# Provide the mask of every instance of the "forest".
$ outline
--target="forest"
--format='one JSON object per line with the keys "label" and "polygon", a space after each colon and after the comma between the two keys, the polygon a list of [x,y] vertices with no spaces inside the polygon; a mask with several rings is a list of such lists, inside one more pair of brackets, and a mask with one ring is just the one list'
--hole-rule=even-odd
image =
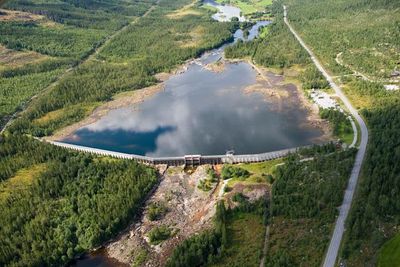
{"label": "forest", "polygon": [[[108,36],[128,23],[136,17],[144,14],[155,1],[135,1],[130,3],[123,1],[62,1],[57,0],[45,1],[16,0],[6,2],[4,14],[11,14],[10,19],[0,20],[0,128],[4,125],[11,114],[24,108],[29,99],[42,91],[55,81],[68,69],[78,64],[87,57],[106,40]],[[13,12],[30,12],[19,16]]]}
{"label": "forest", "polygon": [[400,6],[399,1],[374,0],[334,1],[324,0],[316,2],[309,0],[284,0],[289,9],[288,17],[295,29],[299,31],[305,42],[311,46],[318,57],[323,60],[328,69],[338,74],[343,73],[349,73],[350,69],[344,67],[337,63],[336,57],[341,52],[343,63],[375,80],[388,78],[399,62],[400,44],[400,36],[399,32],[400,18],[397,13]]}
{"label": "forest", "polygon": [[[398,10],[400,6],[398,1],[389,1],[381,0],[331,1],[325,0],[317,2],[309,0],[302,0],[298,1],[286,0],[289,12],[289,18],[295,28],[323,62],[327,69],[335,75],[347,74],[357,71],[365,75],[369,80],[363,80],[357,77],[347,76],[340,79],[343,88],[355,107],[359,109],[367,124],[369,131],[369,143],[353,205],[346,225],[347,229],[340,258],[344,258],[347,266],[360,266],[381,264],[377,260],[382,246],[386,241],[399,234],[396,228],[399,224],[400,207],[399,202],[400,197],[399,186],[400,177],[399,160],[400,111],[399,107],[400,95],[399,91],[386,91],[382,85],[389,77],[393,70],[398,69],[400,43]],[[336,57],[342,52],[343,65],[339,64]]]}
{"label": "forest", "polygon": [[[308,55],[296,41],[295,37],[292,35],[283,22],[282,11],[282,3],[275,0],[269,8],[275,17],[274,21],[268,26],[268,33],[263,37],[250,42],[237,42],[236,44],[225,49],[225,56],[228,58],[251,58],[253,62],[266,67],[274,67],[281,68],[293,66],[295,64],[305,64],[310,62]],[[286,49],[282,49],[283,46]]]}
{"label": "forest", "polygon": [[[244,199],[239,205],[234,208],[226,208],[224,201],[219,201],[216,206],[216,213],[214,216],[214,224],[212,228],[189,238],[175,248],[167,263],[167,267],[190,266],[255,266],[259,264],[259,258],[262,248],[265,229],[265,225],[268,221],[268,202],[264,197],[252,203]],[[258,234],[259,242],[255,244],[259,247],[254,247],[254,240],[245,240],[243,231],[243,227],[248,227],[253,225],[252,231]],[[251,242],[244,244],[247,248],[239,245],[240,248],[238,252],[237,244],[238,240]]]}
{"label": "forest", "polygon": [[[114,235],[138,214],[140,205],[157,181],[155,170],[127,161],[94,157],[49,146],[25,135],[45,136],[88,115],[93,109],[119,92],[142,88],[156,83],[155,73],[172,70],[178,65],[208,49],[231,40],[231,34],[237,27],[236,23],[216,23],[209,18],[210,11],[194,5],[197,15],[179,16],[177,11],[191,1],[162,0],[147,17],[140,17],[156,2],[111,0],[98,1],[52,0],[44,1],[16,0],[7,2],[6,9],[27,11],[39,16],[30,20],[0,21],[0,59],[4,50],[19,55],[31,51],[38,60],[32,63],[9,64],[0,62],[0,125],[33,96],[43,92],[32,101],[27,110],[0,138],[0,254],[0,266],[63,265],[77,255],[100,244]],[[256,63],[266,67],[287,68],[301,65],[302,73],[299,77],[304,88],[326,88],[327,84],[311,65],[307,54],[298,44],[282,21],[282,2],[288,6],[290,21],[333,75],[348,75],[356,71],[366,74],[368,81],[353,76],[340,77],[340,81],[346,93],[367,122],[370,134],[368,148],[353,206],[349,217],[341,256],[349,267],[377,263],[381,247],[386,241],[399,234],[397,228],[400,221],[400,142],[400,93],[385,91],[382,84],[398,66],[400,49],[398,1],[374,0],[337,1],[285,0],[274,2],[267,10],[275,15],[275,20],[259,38],[251,42],[238,42],[225,50],[227,58],[250,58]],[[310,266],[319,266],[330,237],[336,208],[340,203],[355,151],[337,152],[331,146],[317,151],[301,151],[305,155],[312,156],[313,160],[301,162],[294,156],[287,159],[274,176],[269,222],[272,230],[268,266],[295,266],[304,261]],[[229,238],[224,237],[231,213],[219,206],[215,229],[189,239],[176,249],[169,266],[183,266],[193,261],[210,264],[224,258],[224,246],[229,248]],[[335,129],[342,129],[344,117],[331,111],[321,111],[321,115],[332,121]],[[126,30],[105,44],[106,39],[124,26]],[[234,176],[243,170],[226,168],[227,177]],[[85,61],[102,44],[106,45],[92,59]],[[58,79],[51,90],[42,91]]]}
{"label": "forest", "polygon": [[[168,72],[186,60],[196,56],[206,50],[219,45],[230,40],[237,24],[233,23],[218,23],[210,18],[210,11],[198,7],[194,7],[199,14],[195,16],[171,17],[166,16],[190,1],[161,1],[158,7],[146,16],[142,18],[136,23],[132,24],[121,34],[115,37],[112,42],[106,44],[95,59],[82,64],[60,80],[52,90],[36,99],[22,117],[13,124],[9,131],[16,133],[28,133],[37,136],[51,135],[55,130],[72,123],[80,120],[89,114],[82,112],[80,106],[89,106],[94,107],[100,103],[111,99],[114,94],[124,91],[133,90],[149,86],[157,82],[153,74],[161,72]],[[39,124],[34,122],[48,113],[57,111],[60,115],[44,123]]]}
{"label": "forest", "polygon": [[[363,261],[376,262],[377,258],[377,253],[385,241],[399,233],[392,227],[399,224],[400,220],[400,170],[398,162],[400,161],[400,145],[398,137],[400,134],[400,97],[379,104],[375,108],[364,110],[363,114],[368,122],[370,137],[367,154],[362,172],[362,176],[356,196],[354,205],[349,217],[347,225],[349,230],[344,243],[343,256],[350,259],[350,262],[356,266]],[[361,254],[360,250],[364,251],[367,247],[369,250]]]}
{"label": "forest", "polygon": [[[67,151],[41,142],[28,135],[43,136],[84,117],[103,101],[110,100],[115,93],[146,87],[157,82],[153,75],[159,72],[171,70],[188,59],[230,40],[237,24],[233,23],[220,24],[210,18],[209,10],[194,6],[198,16],[168,16],[191,1],[174,1],[162,0],[147,17],[133,18],[143,14],[155,2],[95,1],[53,1],[17,1],[7,4],[7,8],[33,13],[38,16],[29,21],[0,22],[1,32],[8,33],[0,37],[2,52],[18,57],[28,57],[17,64],[1,64],[0,72],[2,99],[1,114],[3,119],[18,109],[23,109],[30,97],[37,95],[22,114],[0,138],[0,218],[0,266],[59,266],[67,264],[71,259],[101,244],[115,235],[141,213],[140,208],[148,193],[157,183],[157,174],[154,169],[126,160],[118,160]],[[105,39],[124,25],[134,20],[124,31],[109,42],[93,57],[86,60]],[[160,229],[150,236],[155,242],[169,233],[167,229]],[[137,40],[136,47],[127,46],[123,49],[115,49],[122,43],[132,39]],[[157,36],[162,36],[164,45],[159,45]],[[114,3],[124,9],[121,15]],[[154,214],[156,218],[161,211],[157,209]],[[36,60],[29,63],[28,56]]]}
{"label": "forest", "polygon": [[128,23],[131,17],[143,15],[156,0],[136,1],[110,0],[102,1],[88,0],[90,1],[70,0],[33,1],[31,0],[14,0],[12,1],[8,1],[4,7],[13,10],[19,10],[45,16],[52,21],[62,24],[79,28],[83,28],[98,29],[110,31],[116,30]]}
{"label": "forest", "polygon": [[354,162],[355,150],[339,151],[328,154],[324,151],[333,151],[329,144],[324,150],[319,149],[308,149],[301,152],[314,159],[307,161],[299,161],[298,155],[292,155],[285,160],[283,165],[278,167],[274,174],[275,181],[272,188],[271,211],[271,223],[270,248],[268,254],[267,266],[320,266],[330,238],[331,232],[337,213],[337,208],[341,203],[348,178]]}
{"label": "forest", "polygon": [[28,137],[8,135],[2,138],[0,142],[0,159],[1,179],[5,180],[0,184],[0,215],[0,266],[57,266],[64,265],[76,256],[96,246],[109,239],[117,233],[138,215],[139,208],[149,192],[157,182],[157,174],[155,170],[128,160],[118,160],[94,157],[87,154],[71,152],[51,145],[47,145]]}

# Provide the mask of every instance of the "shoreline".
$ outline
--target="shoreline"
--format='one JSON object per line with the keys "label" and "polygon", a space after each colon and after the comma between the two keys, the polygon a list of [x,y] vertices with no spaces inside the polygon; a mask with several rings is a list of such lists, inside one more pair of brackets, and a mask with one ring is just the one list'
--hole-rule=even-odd
{"label": "shoreline", "polygon": [[96,122],[113,110],[124,107],[131,106],[134,108],[139,104],[147,100],[158,93],[164,89],[164,82],[172,76],[177,74],[182,69],[180,68],[170,73],[160,73],[155,75],[159,82],[151,86],[135,90],[123,92],[116,95],[110,101],[103,103],[99,106],[88,116],[82,120],[70,125],[60,129],[50,136],[43,137],[43,139],[51,141],[55,141],[66,138],[72,136],[74,132],[80,128],[87,126]]}
{"label": "shoreline", "polygon": [[[302,127],[316,127],[322,131],[322,135],[313,139],[314,142],[333,140],[334,137],[332,133],[332,129],[330,123],[326,120],[322,119],[319,114],[319,107],[308,99],[300,83],[296,83],[289,81],[285,81],[286,78],[292,78],[297,79],[297,75],[291,75],[285,74],[285,69],[281,69],[284,74],[278,74],[270,68],[255,65],[250,59],[243,60],[244,61],[251,65],[258,74],[257,79],[261,79],[268,83],[269,87],[260,88],[258,82],[255,84],[245,88],[244,92],[249,93],[258,92],[262,94],[267,102],[271,102],[271,97],[279,100],[277,101],[282,101],[282,99],[297,100],[294,104],[299,104],[306,112],[306,122],[300,125]],[[280,79],[278,82],[271,81],[271,74]],[[292,85],[295,89],[295,92],[291,92],[290,88]],[[232,62],[241,62],[237,60],[232,60]],[[282,106],[279,106],[277,111],[282,108]]]}
{"label": "shoreline", "polygon": [[[256,65],[248,59],[227,59],[223,57],[217,61],[201,66],[206,70],[217,73],[223,72],[226,68],[226,64],[236,64],[242,62],[249,64],[256,73],[256,80],[254,84],[250,85],[243,89],[243,95],[247,94],[260,93],[266,102],[271,104],[273,110],[280,112],[283,110],[283,101],[287,99],[290,103],[299,104],[299,108],[305,109],[307,114],[306,122],[302,123],[300,127],[316,127],[322,131],[322,135],[315,139],[316,142],[321,141],[333,140],[332,131],[328,121],[319,118],[319,108],[307,98],[301,88],[301,85],[285,81],[286,78],[292,78],[284,74],[278,74],[271,69]],[[111,111],[119,108],[130,107],[134,110],[139,105],[165,89],[165,82],[173,76],[185,73],[188,69],[189,65],[194,63],[199,58],[194,58],[188,60],[182,65],[168,73],[160,73],[155,75],[158,81],[158,83],[151,86],[131,91],[122,92],[114,96],[112,100],[101,104],[87,117],[80,121],[56,131],[53,135],[42,138],[51,141],[61,140],[68,137],[73,137],[74,132],[81,128],[97,122]],[[202,55],[210,53],[209,50]]]}

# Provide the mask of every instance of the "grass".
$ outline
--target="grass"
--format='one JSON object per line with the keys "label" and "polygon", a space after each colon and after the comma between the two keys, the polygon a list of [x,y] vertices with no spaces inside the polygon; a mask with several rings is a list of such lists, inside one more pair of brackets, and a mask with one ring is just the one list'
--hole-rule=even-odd
{"label": "grass", "polygon": [[329,241],[332,225],[333,224],[325,224],[317,219],[289,219],[282,216],[274,217],[271,224],[271,228],[269,240],[269,247],[266,262],[275,255],[280,252],[284,251],[290,255],[291,260],[298,263],[303,263],[299,266],[317,267],[321,265],[326,247]]}
{"label": "grass", "polygon": [[28,168],[22,169],[17,172],[15,176],[0,183],[0,202],[4,202],[8,197],[16,191],[26,190],[33,182],[36,177],[40,175],[46,168],[46,164],[38,164],[32,166]]}
{"label": "grass", "polygon": [[[353,140],[354,132],[347,133],[344,129],[345,125],[342,123],[339,128],[339,132],[338,136],[343,142],[347,144],[351,144]],[[351,122],[347,122],[345,123],[349,123]]]}
{"label": "grass", "polygon": [[31,51],[20,51],[9,49],[1,45],[0,46],[0,71],[9,67],[19,67],[25,65],[23,64],[32,63],[39,63],[49,58],[48,56],[44,55]]}
{"label": "grass", "polygon": [[193,8],[194,4],[193,6],[194,2],[190,4],[185,6],[180,9],[176,10],[176,11],[166,15],[168,18],[175,19],[179,19],[185,16],[202,15],[202,14],[200,11]]}
{"label": "grass", "polygon": [[101,103],[87,103],[83,105],[77,104],[79,105],[76,105],[70,106],[47,113],[43,116],[39,118],[34,120],[33,122],[35,125],[42,126],[48,125],[60,120],[62,118],[64,118],[76,113],[83,112],[86,116],[93,112],[93,110]]}
{"label": "grass", "polygon": [[150,241],[150,244],[155,245],[157,245],[168,239],[174,234],[171,228],[167,227],[169,226],[161,225],[163,226],[157,226],[153,228],[148,232],[148,236]]}
{"label": "grass", "polygon": [[133,263],[132,262],[131,267],[137,267],[142,266],[145,262],[148,256],[148,252],[144,249],[140,248],[139,251],[135,257]]}
{"label": "grass", "polygon": [[265,11],[266,7],[272,4],[272,0],[250,0],[246,1],[242,0],[217,0],[216,2],[224,4],[229,4],[237,7],[241,9],[242,13],[245,15],[249,15],[256,12],[261,12]]}
{"label": "grass", "polygon": [[382,247],[379,254],[378,259],[378,267],[399,267],[400,265],[400,233],[398,233],[395,237],[386,242]]}
{"label": "grass", "polygon": [[260,32],[259,34],[259,38],[260,38],[262,39],[267,37],[265,36],[267,36],[269,32],[269,28],[267,27],[262,27]]}
{"label": "grass", "polygon": [[40,73],[34,73],[26,75],[21,76],[9,77],[11,78],[0,77],[0,118],[3,116],[14,112],[20,104],[39,92],[44,88],[48,86],[63,70],[62,68]]}
{"label": "grass", "polygon": [[228,182],[227,186],[230,187],[239,182],[245,184],[250,184],[269,183],[266,178],[265,175],[269,175],[268,174],[272,175],[274,171],[279,164],[283,163],[283,159],[277,159],[268,161],[264,162],[258,163],[253,163],[239,164],[238,166],[250,172],[250,176],[248,178],[244,179],[240,177],[241,178],[233,178]]}
{"label": "grass", "polygon": [[263,224],[261,216],[249,213],[237,213],[227,220],[228,245],[220,261],[215,264],[208,265],[218,267],[227,266],[231,267],[238,266],[258,266],[262,252],[265,233],[265,227]]}

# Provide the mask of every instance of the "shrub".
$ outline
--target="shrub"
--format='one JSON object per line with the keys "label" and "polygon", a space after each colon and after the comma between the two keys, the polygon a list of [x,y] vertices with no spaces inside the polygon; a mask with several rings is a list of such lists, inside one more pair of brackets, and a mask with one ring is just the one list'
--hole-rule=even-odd
{"label": "shrub", "polygon": [[160,202],[158,203],[151,203],[149,206],[148,210],[147,217],[150,221],[154,221],[159,219],[165,215],[167,213],[168,209],[166,205],[164,203]]}
{"label": "shrub", "polygon": [[222,170],[221,175],[221,176],[225,181],[225,179],[236,178],[248,178],[250,175],[250,173],[246,170],[242,168],[238,167],[230,166],[225,165]]}
{"label": "shrub", "polygon": [[150,243],[156,245],[161,243],[162,241],[167,240],[172,234],[172,230],[167,226],[163,225],[154,228],[149,231],[148,236],[150,240]]}

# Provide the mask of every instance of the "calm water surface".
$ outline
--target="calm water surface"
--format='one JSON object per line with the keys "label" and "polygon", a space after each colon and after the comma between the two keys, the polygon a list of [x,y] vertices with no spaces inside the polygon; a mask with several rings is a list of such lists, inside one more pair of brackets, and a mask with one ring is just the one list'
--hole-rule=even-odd
{"label": "calm water surface", "polygon": [[[233,148],[238,153],[257,153],[312,143],[313,138],[320,136],[321,132],[315,128],[299,126],[305,124],[306,111],[297,106],[288,106],[284,112],[278,112],[258,94],[244,94],[243,89],[256,82],[256,73],[248,63],[227,64],[223,72],[216,73],[203,68],[204,65],[218,61],[223,55],[225,45],[206,54],[189,65],[187,71],[181,74],[172,76],[165,84],[165,90],[136,107],[128,107],[114,110],[97,122],[77,130],[74,134],[62,141],[69,143],[123,152],[155,156],[172,156],[188,154],[222,154]],[[109,257],[103,248],[93,253],[87,255],[70,266],[77,267],[99,267],[126,266]],[[239,8],[218,5],[213,1],[208,0],[204,2],[216,7],[221,11],[213,17],[219,21],[229,20],[233,16],[241,17]],[[258,34],[259,27],[266,25],[270,22],[260,21],[251,30],[247,40],[255,38]],[[235,40],[244,39],[242,30],[238,30],[235,34]]]}
{"label": "calm water surface", "polygon": [[[164,90],[136,107],[129,107],[113,110],[96,122],[79,129],[72,135],[63,140],[64,142],[115,151],[150,156],[182,156],[188,154],[199,154],[208,155],[223,154],[228,150],[234,150],[236,154],[261,153],[286,148],[309,144],[322,134],[320,130],[306,125],[306,111],[299,106],[291,106],[279,112],[258,93],[244,94],[244,89],[256,82],[256,71],[247,63],[228,63],[223,71],[218,73],[205,69],[204,65],[218,61],[223,55],[224,46],[210,52],[195,60],[189,65],[186,72],[173,76],[165,82]],[[248,39],[252,39],[257,36],[259,27],[266,25],[270,22],[260,21],[250,31]],[[235,41],[243,38],[243,32],[239,29],[235,34]]]}
{"label": "calm water surface", "polygon": [[103,248],[96,251],[86,255],[82,258],[77,260],[73,263],[68,266],[70,267],[129,267],[129,265],[121,263],[114,259],[107,256],[107,254],[104,248]]}
{"label": "calm water surface", "polygon": [[204,0],[203,2],[204,4],[212,6],[218,9],[218,12],[212,16],[213,18],[214,19],[222,22],[229,21],[234,17],[236,17],[241,21],[246,21],[245,17],[241,16],[241,10],[238,8],[233,6],[225,5],[221,5],[212,0]]}

